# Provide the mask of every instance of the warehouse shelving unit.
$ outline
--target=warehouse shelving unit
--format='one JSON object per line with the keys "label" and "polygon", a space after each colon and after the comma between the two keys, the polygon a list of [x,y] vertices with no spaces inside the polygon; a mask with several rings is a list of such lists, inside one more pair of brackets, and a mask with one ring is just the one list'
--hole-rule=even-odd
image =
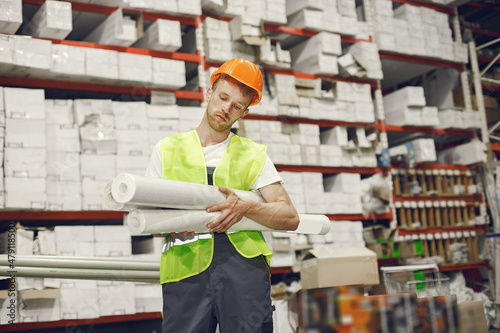
{"label": "warehouse shelving unit", "polygon": [[[426,127],[386,125],[382,114],[376,123],[359,123],[281,116],[249,115],[244,119],[276,121],[287,123],[315,124],[323,128],[340,126],[373,128],[383,135],[390,133],[438,135],[470,139],[476,137],[475,130],[445,129]],[[29,78],[0,77],[0,86],[10,86],[94,92],[141,96],[150,96],[153,91],[174,92],[169,90],[137,86],[127,86],[116,84],[101,84]],[[0,211],[0,221],[23,221],[42,224],[48,221],[74,223],[85,219],[91,223],[113,223],[122,220],[127,213],[111,211]],[[466,71],[464,64],[428,57],[411,56],[392,52],[380,51],[379,56],[383,63],[384,73],[396,72],[401,82],[407,81],[404,76],[401,80],[402,71],[397,68],[406,68],[404,74],[414,77],[435,68],[450,68],[462,72]],[[68,40],[50,40],[55,44],[69,45],[79,47],[104,49],[189,62],[206,69],[221,64],[207,62],[202,53],[163,52],[131,47],[120,47]],[[145,313],[142,314],[102,317],[90,320],[83,320],[17,324],[15,331],[34,329],[62,327],[73,325],[103,324],[130,321],[161,319],[161,313]],[[325,174],[348,173],[358,173],[364,175],[380,173],[387,175],[391,169],[384,167],[369,168],[353,167],[328,167],[301,165],[283,165],[277,164],[278,171],[304,172],[317,172]],[[292,69],[280,68],[265,68],[265,73],[292,75],[298,78],[314,79],[319,78],[328,80],[370,84],[376,101],[380,104],[382,85],[380,81],[338,76],[316,75],[297,72]],[[158,13],[140,10],[127,9],[123,12],[141,14],[144,20],[153,21],[157,19],[178,20],[181,24],[199,28],[204,16],[194,17],[187,15]],[[310,38],[320,31],[309,29],[303,29],[263,22],[263,30],[278,39],[290,36],[297,38]],[[399,228],[399,234],[404,235],[465,231],[487,232],[487,225],[472,226],[468,225],[459,227],[445,228]],[[327,215],[332,220],[361,220],[390,221],[394,219],[395,211],[393,206],[389,213],[367,216],[360,214],[349,214]],[[70,1],[74,11],[106,15],[113,13],[118,8],[74,1]],[[458,264],[442,264],[440,271],[471,270],[487,267],[487,262]],[[456,10],[428,2],[413,0],[392,0],[398,3],[425,6],[455,16]],[[204,96],[202,86],[198,91],[175,90],[175,98],[203,102]],[[397,202],[427,200],[456,200],[456,196],[422,196],[409,198],[393,196],[392,204]],[[485,202],[481,196],[459,196],[460,200],[473,204]],[[348,35],[341,35],[342,43],[351,44],[361,41],[373,41],[360,39]],[[273,267],[272,274],[292,273],[291,267]],[[23,0],[24,5],[42,5],[46,0]],[[423,169],[436,169],[443,166],[429,164],[416,166]],[[474,28],[473,32],[498,37],[498,35]],[[466,170],[460,166],[446,166],[451,170]],[[500,151],[500,144],[493,144],[490,149]],[[486,58],[478,56],[478,61],[487,62]],[[480,5],[473,2],[473,6]]]}

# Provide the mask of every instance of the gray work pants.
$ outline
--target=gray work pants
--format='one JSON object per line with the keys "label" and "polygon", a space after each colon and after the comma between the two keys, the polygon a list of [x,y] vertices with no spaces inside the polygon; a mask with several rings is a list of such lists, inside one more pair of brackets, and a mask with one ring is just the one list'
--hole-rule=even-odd
{"label": "gray work pants", "polygon": [[214,256],[209,268],[197,275],[177,282],[163,284],[163,316],[162,333],[178,332],[183,333],[214,333],[218,324],[221,333],[248,333],[252,332],[273,333],[272,315],[273,309],[270,297],[270,272],[264,257],[244,258],[238,253],[230,242],[226,234],[214,234]]}

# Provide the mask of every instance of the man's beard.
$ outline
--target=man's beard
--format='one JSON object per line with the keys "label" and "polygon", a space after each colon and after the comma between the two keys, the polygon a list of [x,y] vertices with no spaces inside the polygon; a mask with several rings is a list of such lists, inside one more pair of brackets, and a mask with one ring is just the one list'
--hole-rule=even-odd
{"label": "man's beard", "polygon": [[228,122],[227,118],[225,118],[226,122],[221,122],[214,112],[214,114],[212,114],[208,113],[207,116],[209,125],[215,130],[218,132],[222,132],[227,130],[231,128],[233,124],[229,122]]}

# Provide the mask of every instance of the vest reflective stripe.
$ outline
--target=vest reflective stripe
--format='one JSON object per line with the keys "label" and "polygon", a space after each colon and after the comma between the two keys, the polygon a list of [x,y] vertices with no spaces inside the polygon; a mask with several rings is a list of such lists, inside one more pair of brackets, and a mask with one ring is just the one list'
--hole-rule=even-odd
{"label": "vest reflective stripe", "polygon": [[[243,190],[248,190],[258,177],[264,165],[266,158],[266,146],[238,136],[233,135],[226,150],[213,174],[214,185]],[[194,130],[189,132],[176,134],[161,140],[163,178],[203,184],[207,184],[207,170],[202,147],[197,132]],[[202,235],[210,235],[210,239],[199,236],[197,240],[172,244],[171,248],[161,255],[160,278],[160,283],[174,282],[198,274],[210,266],[213,254],[213,238],[211,233]],[[235,248],[242,256],[249,258],[264,255],[269,264],[272,254],[267,246],[261,233],[257,231],[228,232],[228,237]]]}

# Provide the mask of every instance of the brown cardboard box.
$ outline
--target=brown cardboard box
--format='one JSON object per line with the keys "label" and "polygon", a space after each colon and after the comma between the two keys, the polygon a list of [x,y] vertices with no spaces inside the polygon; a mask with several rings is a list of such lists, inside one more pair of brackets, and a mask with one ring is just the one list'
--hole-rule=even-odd
{"label": "brown cardboard box", "polygon": [[484,309],[483,301],[472,301],[470,302],[464,302],[458,304],[458,313],[460,329],[460,333],[472,333],[487,332],[488,330]]}
{"label": "brown cardboard box", "polygon": [[357,309],[357,301],[363,297],[364,290],[364,286],[345,286],[341,287],[336,287],[320,288],[301,290],[297,293],[297,310],[299,322],[299,326],[304,329],[317,329],[323,332],[334,331],[338,331],[339,326],[347,326],[352,325],[353,311]]}
{"label": "brown cardboard box", "polygon": [[418,327],[417,332],[422,333],[451,333],[458,332],[457,311],[457,300],[456,295],[445,295],[443,296],[427,297],[417,298]]}
{"label": "brown cardboard box", "polygon": [[377,258],[374,252],[366,248],[319,248],[310,250],[300,264],[301,283],[303,289],[323,288],[328,287],[354,285],[375,285],[379,284],[379,276]]}

